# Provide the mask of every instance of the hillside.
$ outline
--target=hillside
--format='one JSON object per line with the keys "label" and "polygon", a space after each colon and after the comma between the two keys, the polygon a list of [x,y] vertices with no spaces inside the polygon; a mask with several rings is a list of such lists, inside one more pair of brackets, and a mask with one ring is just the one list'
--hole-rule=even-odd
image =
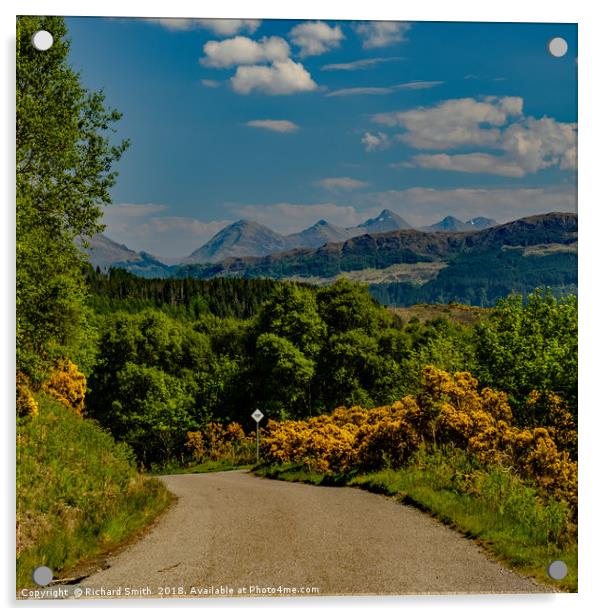
{"label": "hillside", "polygon": [[[267,278],[293,280],[321,286],[330,284],[342,276],[368,284],[374,296],[385,305],[407,306],[416,303],[446,303],[450,301],[487,306],[511,292],[529,292],[537,286],[548,286],[559,293],[575,290],[577,282],[577,215],[570,213],[551,213],[528,217],[480,230],[435,232],[412,229],[400,229],[383,233],[366,233],[340,241],[323,243],[317,248],[299,248],[253,257],[231,257],[211,263],[168,266],[143,253],[135,253],[109,240],[103,243],[112,253],[131,260],[114,263],[113,267],[122,268],[140,277],[210,280],[216,278]],[[220,245],[214,243],[212,255],[215,259],[225,245],[237,250],[244,244],[243,253],[251,250],[251,237],[257,237],[256,232],[264,238],[256,247],[269,239],[275,247],[288,241],[286,237],[274,235],[268,228],[245,222],[238,226],[238,240],[233,243],[232,229],[226,228]],[[349,231],[321,221],[304,232],[306,241],[318,243]]]}
{"label": "hillside", "polygon": [[[537,286],[548,286],[559,293],[575,290],[577,282],[577,215],[569,213],[552,213],[528,217],[479,231],[430,233],[416,230],[402,230],[380,234],[368,234],[313,249],[299,249],[258,258],[228,259],[216,264],[173,267],[170,273],[171,277],[208,279],[217,277],[268,278],[303,280],[319,284],[327,284],[344,275],[369,283],[372,294],[386,305],[409,305],[422,302],[443,303],[450,301],[487,306],[511,292],[529,292]],[[375,279],[375,270],[382,272],[382,279]],[[405,266],[402,278],[398,270],[401,264]],[[425,264],[433,265],[426,274]]]}
{"label": "hillside", "polygon": [[89,558],[113,548],[145,526],[170,503],[170,495],[159,481],[138,474],[130,449],[123,444],[116,444],[112,436],[92,421],[78,416],[73,410],[46,394],[40,393],[35,395],[39,414],[19,417],[17,423],[17,587],[31,585],[31,571],[42,563],[49,566],[59,578],[64,570],[73,567],[82,558]]}
{"label": "hillside", "polygon": [[570,244],[576,241],[577,218],[575,214],[554,213],[529,217],[480,231],[431,233],[415,230],[400,230],[386,233],[361,235],[342,242],[329,244],[316,249],[298,249],[270,255],[260,258],[231,258],[215,264],[178,267],[172,268],[172,276],[179,277],[211,278],[216,276],[263,277],[285,278],[292,276],[332,276],[342,272],[370,268],[383,269],[393,264],[441,261],[449,261],[465,252],[480,252],[505,246],[530,246],[553,243]]}
{"label": "hillside", "polygon": [[144,252],[137,252],[112,240],[103,234],[98,234],[84,239],[78,238],[75,242],[88,257],[88,262],[95,268],[99,267],[101,271],[106,271],[112,268],[126,269],[132,273],[144,277],[164,277],[168,275],[168,267],[154,256]]}

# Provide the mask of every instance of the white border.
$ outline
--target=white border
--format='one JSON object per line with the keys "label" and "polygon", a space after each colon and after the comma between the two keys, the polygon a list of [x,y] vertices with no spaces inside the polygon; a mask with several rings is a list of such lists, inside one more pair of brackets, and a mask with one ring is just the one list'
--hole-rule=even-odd
{"label": "white border", "polygon": [[580,249],[579,272],[580,326],[580,587],[579,594],[538,597],[504,596],[470,597],[401,597],[309,599],[287,601],[264,599],[226,603],[215,601],[166,603],[153,601],[118,603],[90,603],[89,607],[110,606],[112,612],[140,611],[161,605],[162,609],[189,608],[225,612],[248,610],[254,613],[271,612],[275,610],[342,609],[351,613],[362,613],[373,607],[396,614],[412,611],[442,614],[505,614],[515,609],[545,614],[590,613],[600,603],[597,591],[602,573],[599,517],[601,513],[599,458],[601,427],[600,391],[595,387],[600,380],[600,306],[601,264],[599,236],[602,232],[600,177],[601,57],[601,21],[596,1],[510,0],[494,3],[481,0],[422,0],[404,3],[390,0],[370,0],[364,3],[306,0],[296,5],[277,0],[227,1],[211,4],[179,0],[135,2],[131,0],[80,1],[66,0],[10,0],[2,5],[3,93],[0,97],[6,141],[0,149],[2,182],[5,198],[1,208],[3,237],[0,288],[3,292],[2,367],[2,390],[5,395],[4,456],[8,494],[1,512],[3,524],[2,593],[5,604],[26,610],[82,608],[83,602],[23,604],[14,602],[14,459],[14,425],[11,408],[14,362],[14,148],[14,18],[16,14],[203,17],[339,19],[381,19],[457,21],[579,22],[579,187]]}

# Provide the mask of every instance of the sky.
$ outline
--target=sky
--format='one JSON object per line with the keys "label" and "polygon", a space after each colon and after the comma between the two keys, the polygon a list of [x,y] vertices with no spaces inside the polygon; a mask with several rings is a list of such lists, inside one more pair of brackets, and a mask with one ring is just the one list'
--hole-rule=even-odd
{"label": "sky", "polygon": [[[129,138],[132,144],[116,167],[119,175],[104,216],[107,236],[131,248],[168,258],[187,256],[228,224],[242,218],[253,220],[284,234],[299,231],[322,219],[341,226],[353,226],[389,207],[417,228],[452,214],[463,220],[482,215],[503,222],[531,214],[576,210],[577,72],[577,26],[573,24],[247,20],[84,18],[70,17],[71,60],[88,89],[104,89],[107,104],[123,113],[115,138]],[[559,36],[569,45],[561,58],[550,53],[548,43]]]}

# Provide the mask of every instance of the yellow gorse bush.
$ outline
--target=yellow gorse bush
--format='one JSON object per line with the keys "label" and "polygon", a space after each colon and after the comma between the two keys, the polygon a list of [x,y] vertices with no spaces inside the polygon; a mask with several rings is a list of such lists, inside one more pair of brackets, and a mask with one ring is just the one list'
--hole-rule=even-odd
{"label": "yellow gorse bush", "polygon": [[482,463],[501,466],[535,482],[546,493],[566,502],[575,510],[577,501],[577,463],[571,459],[569,451],[576,443],[576,429],[559,396],[533,392],[529,403],[545,410],[550,427],[520,428],[512,425],[512,413],[505,393],[486,388],[479,391],[477,381],[469,372],[448,373],[428,365],[423,371],[420,392],[415,396],[408,396],[390,405],[371,409],[338,407],[332,414],[315,417],[302,421],[268,421],[262,440],[262,457],[269,463],[299,463],[316,472],[345,472],[353,468],[376,469],[386,466],[399,467],[423,444],[443,445],[450,444],[470,452]]}
{"label": "yellow gorse bush", "polygon": [[80,372],[75,364],[68,359],[61,359],[56,364],[48,380],[44,383],[42,388],[49,394],[75,411],[78,415],[82,414],[84,407],[86,388],[86,378],[84,374]]}
{"label": "yellow gorse bush", "polygon": [[195,460],[200,461],[205,459],[216,460],[234,457],[239,449],[246,444],[250,444],[252,439],[246,436],[242,427],[239,423],[233,422],[226,425],[214,422],[210,422],[200,431],[188,431],[185,446],[192,455]]}
{"label": "yellow gorse bush", "polygon": [[[41,389],[74,411],[81,416],[84,408],[86,389],[86,376],[80,372],[76,365],[68,359],[64,358],[55,363],[48,379],[42,384]],[[38,415],[38,404],[33,395],[34,389],[26,376],[22,373],[18,372],[16,376],[16,402],[17,414],[21,416],[28,415],[34,416]]]}
{"label": "yellow gorse bush", "polygon": [[28,415],[36,417],[39,413],[39,409],[38,404],[33,396],[32,390],[29,382],[26,376],[21,372],[17,372],[16,377],[16,410],[18,416],[24,416]]}

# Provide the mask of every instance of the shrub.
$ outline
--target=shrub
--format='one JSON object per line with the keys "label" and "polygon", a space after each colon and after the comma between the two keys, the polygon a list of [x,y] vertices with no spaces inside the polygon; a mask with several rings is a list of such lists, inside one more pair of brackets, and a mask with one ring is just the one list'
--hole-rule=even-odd
{"label": "shrub", "polygon": [[415,396],[407,396],[394,404],[367,410],[357,406],[349,408],[339,407],[330,415],[323,415],[302,421],[269,421],[265,430],[262,453],[264,461],[274,464],[297,463],[317,472],[346,472],[354,468],[366,470],[402,467],[421,446],[450,446],[467,452],[483,464],[509,471],[532,483],[545,498],[551,496],[565,503],[576,515],[577,499],[577,465],[568,452],[575,442],[576,435],[570,414],[557,396],[533,392],[532,403],[546,409],[551,427],[518,428],[512,425],[512,412],[505,393],[486,388],[479,391],[477,380],[468,372],[448,373],[428,365],[423,371],[420,392]]}
{"label": "shrub", "polygon": [[73,410],[80,416],[83,412],[86,389],[86,378],[78,369],[76,365],[68,359],[64,358],[56,362],[48,380],[43,385],[43,389],[52,396]]}

